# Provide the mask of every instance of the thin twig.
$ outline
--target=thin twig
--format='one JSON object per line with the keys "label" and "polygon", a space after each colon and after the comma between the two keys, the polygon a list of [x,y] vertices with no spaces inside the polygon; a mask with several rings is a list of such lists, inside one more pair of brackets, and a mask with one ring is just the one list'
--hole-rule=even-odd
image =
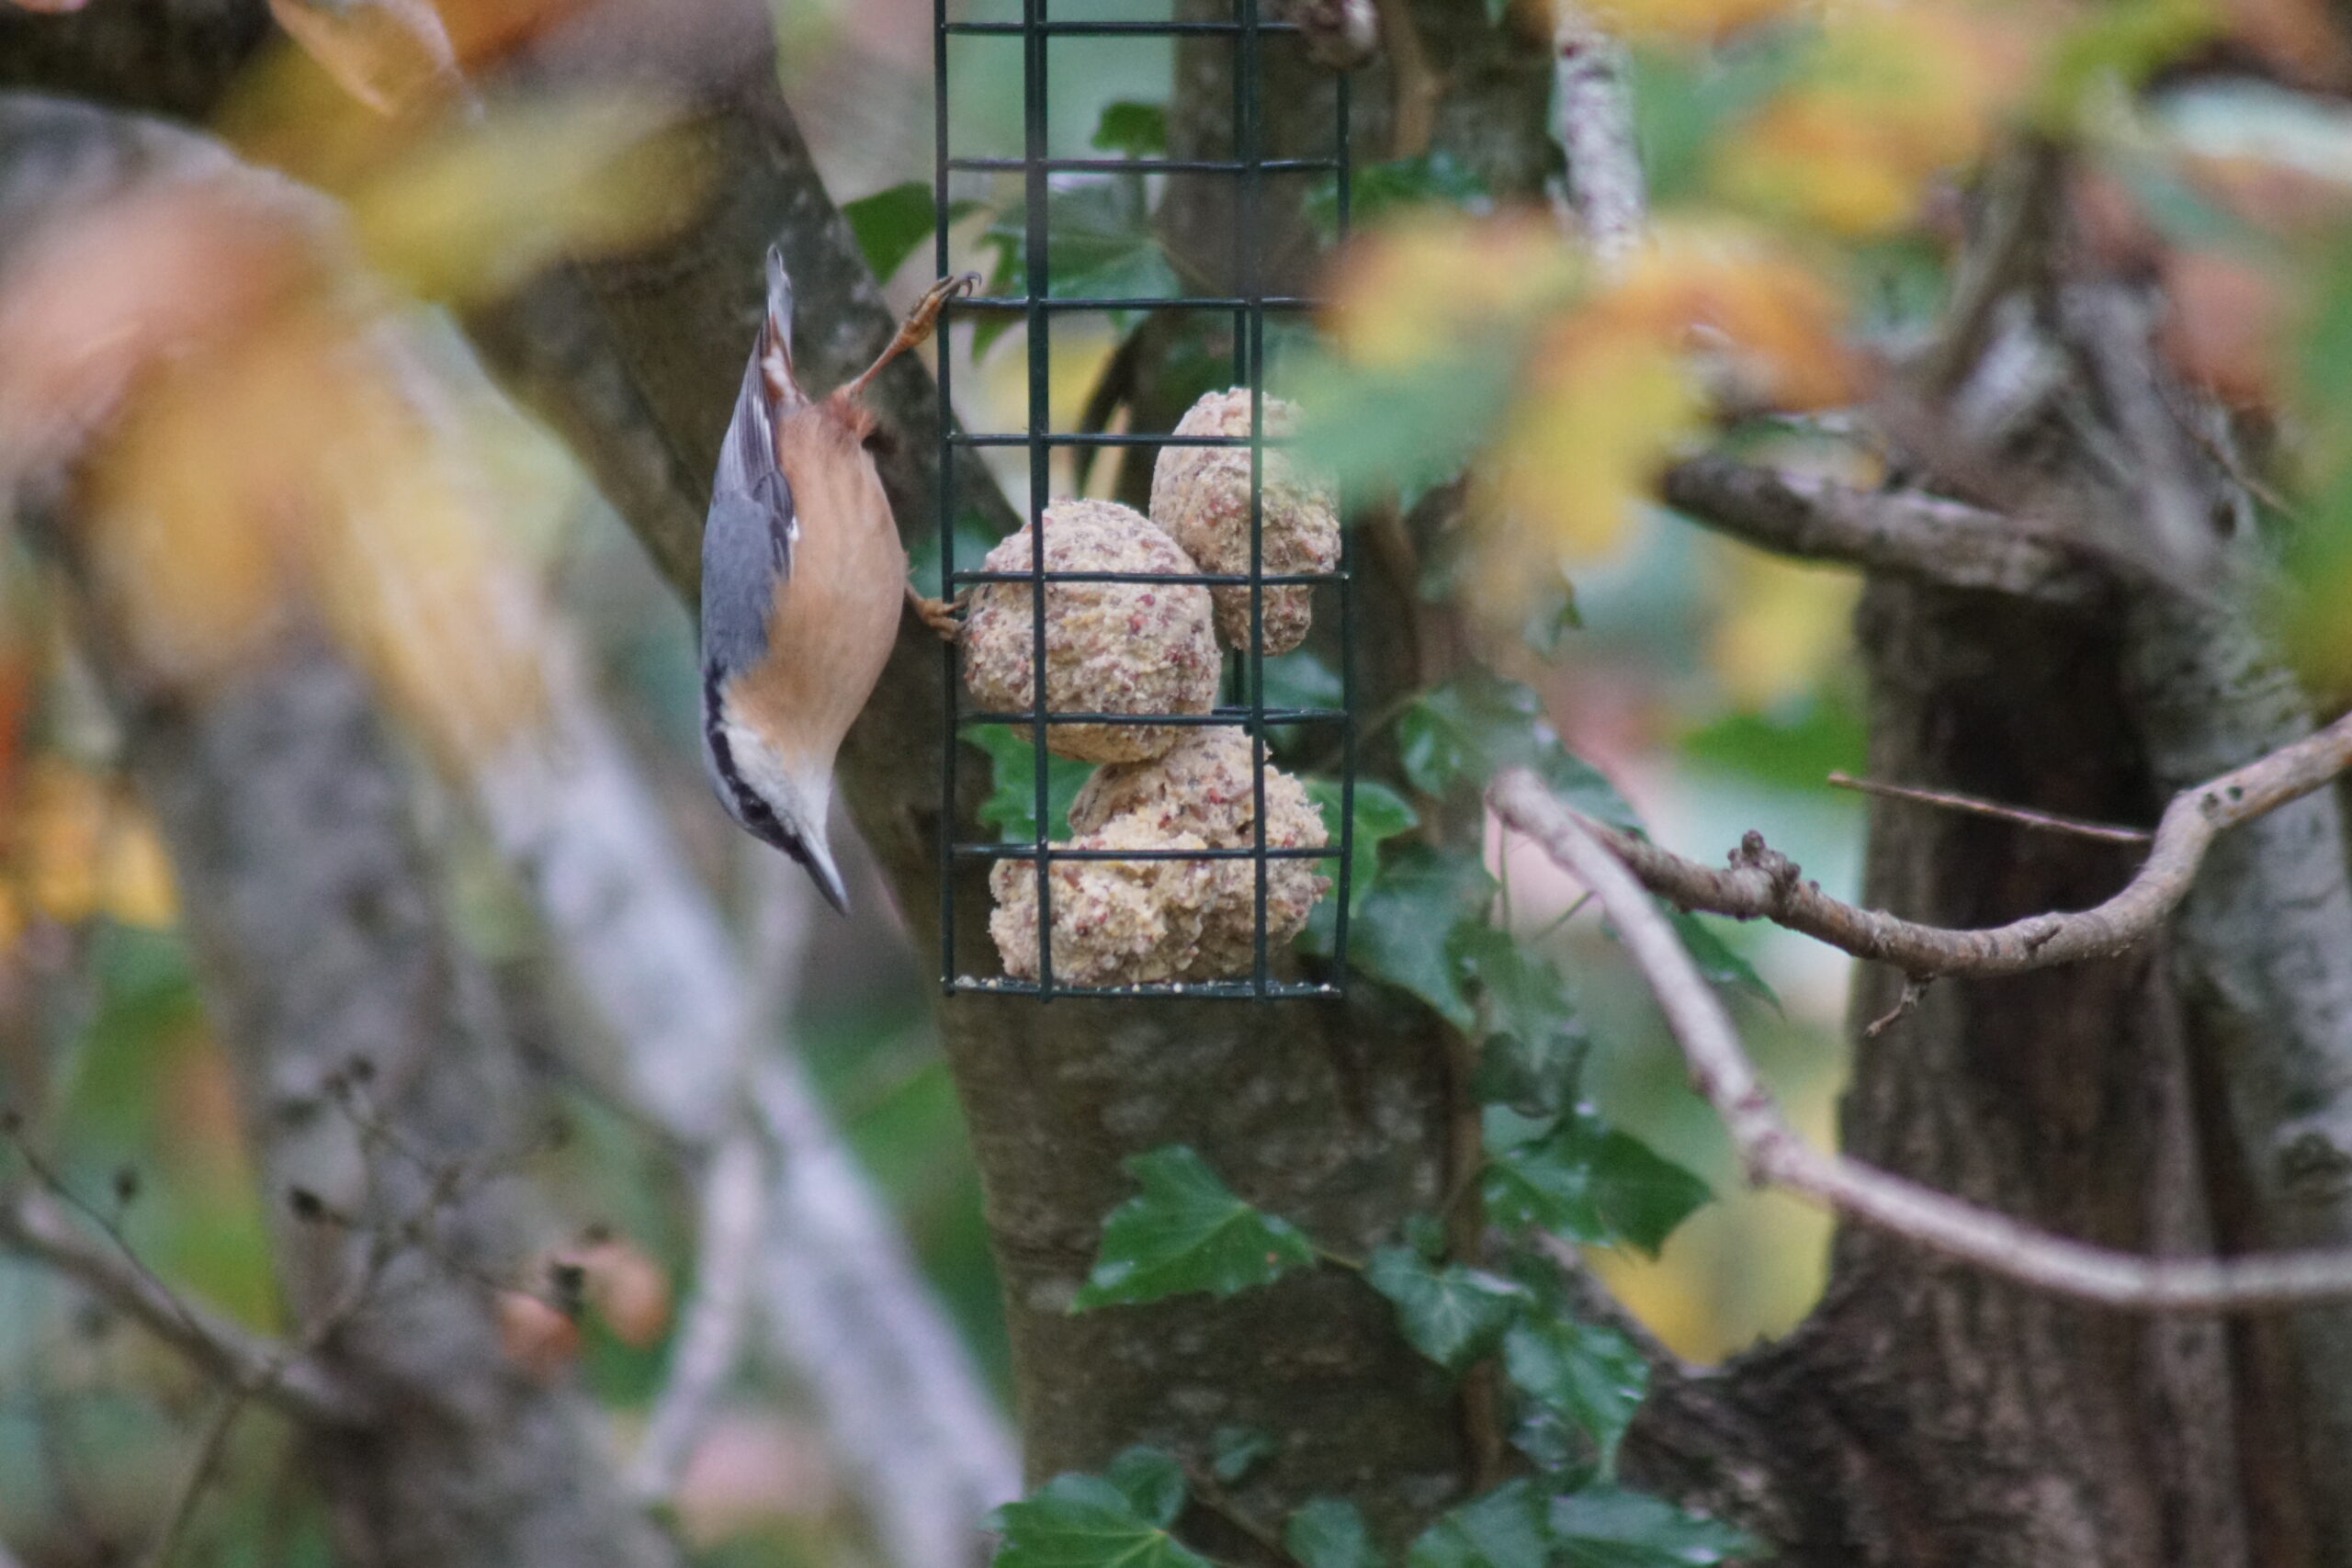
{"label": "thin twig", "polygon": [[2233,1258],[2150,1258],[2063,1238],[1842,1156],[1822,1154],[1804,1144],[1758,1076],[1722,1003],[1645,892],[1620,837],[1610,838],[1553,798],[1534,774],[1519,768],[1499,776],[1488,794],[1495,809],[1594,891],[1656,998],[1702,1095],[1722,1119],[1752,1184],[1779,1186],[1816,1203],[2025,1285],[2116,1308],[2154,1312],[2233,1312],[2352,1298],[2352,1249],[2280,1253]]}
{"label": "thin twig", "polygon": [[[372,1235],[365,1261],[348,1287],[306,1329],[299,1340],[275,1352],[271,1362],[253,1380],[229,1385],[194,1447],[173,1501],[141,1562],[141,1568],[168,1568],[192,1520],[237,1420],[252,1400],[267,1397],[291,1368],[314,1356],[371,1299],[388,1267],[405,1247],[402,1238],[409,1226],[381,1229]],[[447,1195],[437,1188],[424,1200],[430,1208],[447,1201]]]}
{"label": "thin twig", "polygon": [[1826,782],[1834,786],[1883,797],[1905,800],[2015,822],[2030,828],[2120,843],[2147,845],[2154,836],[2148,831],[2002,804],[1972,795],[1860,778],[1834,769],[1826,776]]}
{"label": "thin twig", "polygon": [[682,1316],[667,1377],[653,1406],[643,1441],[631,1465],[630,1483],[648,1501],[666,1499],[675,1488],[743,1347],[752,1293],[752,1281],[766,1219],[766,1188],[770,1179],[762,1138],[748,1127],[725,1141],[713,1155],[703,1185],[698,1236],[695,1292]]}
{"label": "thin twig", "polygon": [[27,1192],[0,1204],[0,1245],[38,1259],[141,1325],[229,1386],[252,1388],[291,1415],[307,1421],[335,1426],[359,1425],[369,1417],[368,1404],[340,1379],[307,1358],[289,1358],[286,1347],[236,1325],[176,1294],[141,1263],[87,1237],[47,1193]]}
{"label": "thin twig", "polygon": [[1860,957],[1894,965],[1910,976],[2007,975],[2122,953],[2147,938],[2178,907],[2217,835],[2324,786],[2352,765],[2352,713],[2296,742],[2175,796],[2162,816],[2147,857],[2132,881],[2108,900],[2087,910],[2041,913],[1990,929],[1959,930],[1921,924],[1832,898],[1751,830],[1724,869],[1709,868],[1631,834],[1576,817],[1539,788],[1493,789],[1488,797],[1503,821],[1543,844],[1558,860],[1563,825],[1598,837],[1649,889],[1683,908],[1746,919],[1765,918]]}
{"label": "thin twig", "polygon": [[1904,979],[1897,1000],[1889,1010],[1867,1024],[1863,1030],[1864,1039],[1876,1040],[1895,1023],[1914,1010],[1924,998],[1930,981],[1907,976]]}

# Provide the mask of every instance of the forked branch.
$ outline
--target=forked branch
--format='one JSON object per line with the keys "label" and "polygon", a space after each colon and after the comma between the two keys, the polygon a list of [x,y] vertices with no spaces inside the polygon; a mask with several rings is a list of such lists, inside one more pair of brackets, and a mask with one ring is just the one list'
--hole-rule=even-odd
{"label": "forked branch", "polygon": [[2147,858],[2129,885],[2089,910],[2036,914],[1993,929],[1960,930],[1922,924],[1833,898],[1751,830],[1723,869],[1705,866],[1629,833],[1575,817],[1535,785],[1516,787],[1499,779],[1488,798],[1504,823],[1530,836],[1563,863],[1570,829],[1597,839],[1650,890],[1683,908],[1744,919],[1764,918],[1860,957],[1890,964],[1912,977],[2001,976],[2122,953],[2149,936],[2181,902],[2215,837],[2331,783],[2352,764],[2352,713],[2301,739],[2174,797],[2158,824]]}
{"label": "forked branch", "polygon": [[[1724,1007],[1645,889],[1626,848],[1641,843],[1600,828],[1561,806],[1532,773],[1514,769],[1497,779],[1487,798],[1502,821],[1528,834],[1555,862],[1583,881],[1604,908],[1663,1011],[1699,1090],[1724,1122],[1752,1184],[1775,1186],[2017,1282],[2116,1308],[2154,1312],[2239,1311],[2352,1298],[2352,1249],[2283,1253],[2229,1258],[2153,1258],[2078,1243],[1841,1156],[1821,1153],[1804,1142],[1759,1078]],[[2252,794],[2240,775],[2276,764],[2286,778],[2300,778],[2324,739],[2335,733],[2339,751],[2346,744],[2343,722],[2292,750],[2300,761],[2282,764],[2283,751],[2227,777]],[[2219,782],[2182,797],[2214,833],[2200,804]]]}

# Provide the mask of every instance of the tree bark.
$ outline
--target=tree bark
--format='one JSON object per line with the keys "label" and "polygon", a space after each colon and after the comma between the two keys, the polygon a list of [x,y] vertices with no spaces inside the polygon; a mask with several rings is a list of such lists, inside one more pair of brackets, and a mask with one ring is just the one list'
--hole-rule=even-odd
{"label": "tree bark", "polygon": [[[647,1568],[676,1561],[672,1546],[633,1506],[603,1450],[595,1413],[578,1394],[541,1382],[503,1350],[490,1280],[528,1284],[531,1206],[513,1166],[541,1139],[540,1091],[503,1034],[487,978],[443,923],[372,701],[356,673],[318,649],[293,649],[223,689],[130,710],[130,761],[169,845],[209,1011],[234,1055],[243,1105],[268,1190],[282,1280],[299,1325],[342,1314],[323,1350],[327,1362],[378,1397],[379,1420],[305,1434],[306,1458],[323,1492],[344,1562],[395,1568],[550,1562]],[[430,1243],[402,1243],[371,1285],[362,1282],[378,1235],[421,1221]],[[294,1194],[311,1194],[319,1213],[299,1213]],[[347,1100],[365,1103],[365,1120],[343,1111]]]}

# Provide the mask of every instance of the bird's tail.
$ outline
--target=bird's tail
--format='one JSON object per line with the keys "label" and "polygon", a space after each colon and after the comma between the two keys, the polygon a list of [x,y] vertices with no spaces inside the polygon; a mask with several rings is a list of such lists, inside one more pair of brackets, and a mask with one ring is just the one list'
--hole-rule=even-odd
{"label": "bird's tail", "polygon": [[771,245],[765,254],[766,308],[758,361],[772,405],[785,412],[805,405],[808,400],[797,383],[793,356],[792,333],[793,289],[779,246]]}

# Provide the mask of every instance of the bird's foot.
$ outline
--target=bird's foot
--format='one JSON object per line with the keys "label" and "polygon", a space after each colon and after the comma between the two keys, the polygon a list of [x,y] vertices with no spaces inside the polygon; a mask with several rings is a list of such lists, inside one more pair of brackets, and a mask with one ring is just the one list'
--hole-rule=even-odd
{"label": "bird's foot", "polygon": [[963,628],[961,621],[956,618],[966,607],[963,594],[948,600],[928,598],[919,593],[910,583],[907,587],[907,596],[910,606],[920,620],[944,640],[952,643],[959,640]]}
{"label": "bird's foot", "polygon": [[944,279],[933,286],[916,304],[879,357],[843,389],[852,400],[861,396],[873,378],[896,358],[927,340],[935,330],[940,315],[949,299],[972,292],[982,283],[978,273],[967,273]]}

